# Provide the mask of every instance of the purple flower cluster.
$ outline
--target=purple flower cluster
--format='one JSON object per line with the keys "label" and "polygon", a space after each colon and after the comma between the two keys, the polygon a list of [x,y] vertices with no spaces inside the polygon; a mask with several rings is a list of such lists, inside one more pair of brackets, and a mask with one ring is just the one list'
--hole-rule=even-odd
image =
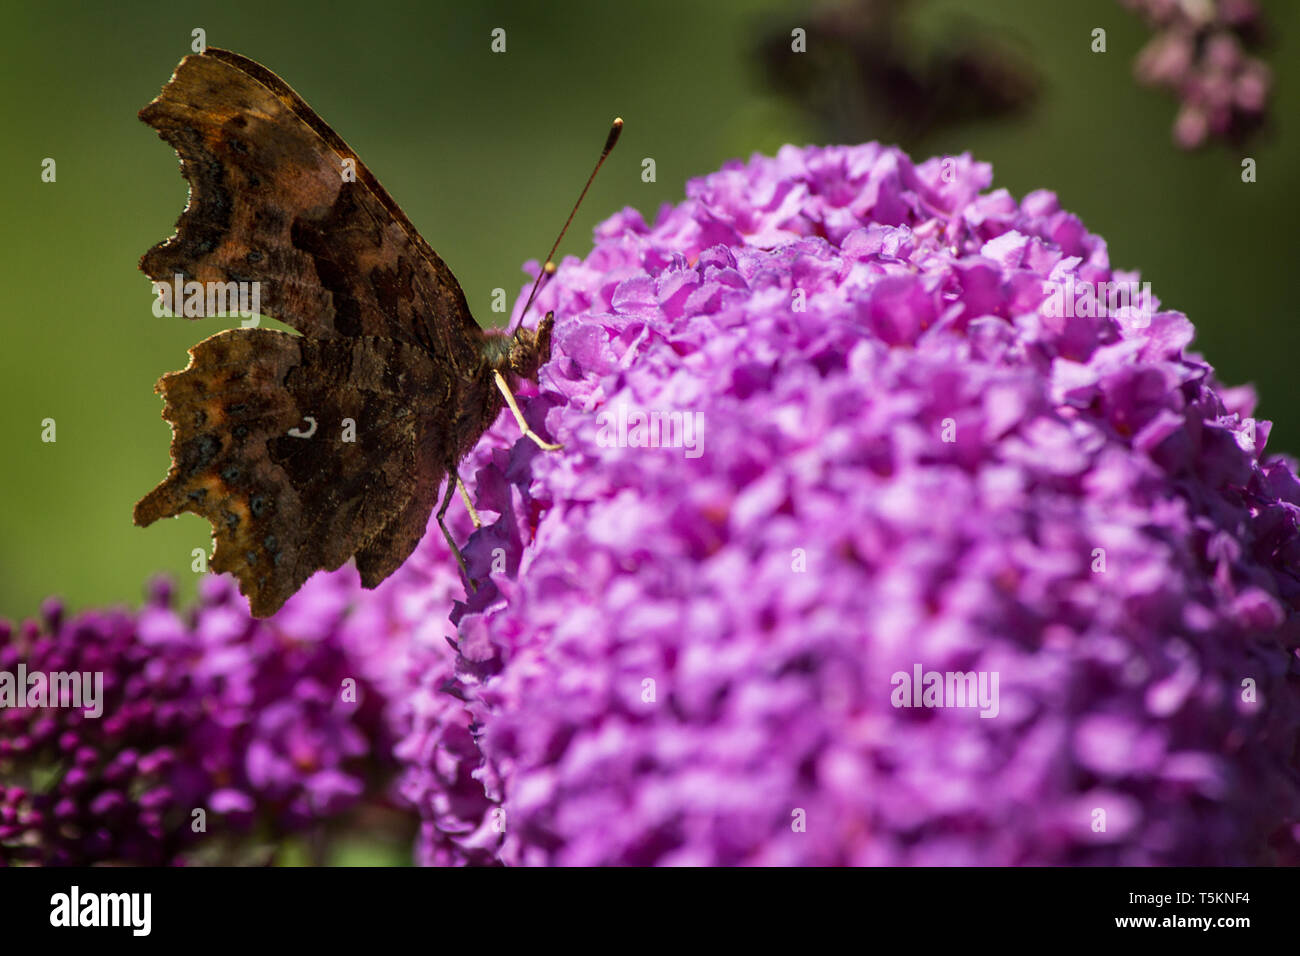
{"label": "purple flower cluster", "polygon": [[273,622],[254,621],[228,577],[204,577],[198,606],[183,615],[173,609],[168,585],[156,582],[142,611],[106,610],[67,616],[56,601],[47,602],[40,621],[0,622],[0,672],[98,674],[103,684],[96,715],[85,707],[46,707],[8,706],[0,712],[0,863],[85,864],[115,862],[158,865],[196,860],[253,861],[239,841],[256,826],[257,840],[274,839],[351,806],[362,792],[366,757],[388,752],[381,724],[382,698],[372,690],[345,649],[338,627],[354,585],[337,576],[319,578]]}
{"label": "purple flower cluster", "polygon": [[565,261],[538,301],[556,313],[553,359],[519,398],[531,426],[566,446],[544,454],[503,414],[462,468],[486,525],[474,531],[461,507],[449,516],[478,586],[468,594],[437,528],[376,592],[362,592],[353,569],[316,576],[270,621],[253,621],[229,578],[204,578],[197,608],[180,613],[159,585],[139,613],[109,610],[67,616],[52,602],[37,623],[0,624],[0,671],[102,673],[103,716],[69,708],[0,708],[0,863],[247,861],[242,833],[270,839],[354,805],[387,757],[399,761],[398,795],[421,819],[415,861],[424,864],[1219,864],[1300,862],[1300,486],[1293,461],[1264,452],[1270,425],[1253,419],[1250,389],[1223,389],[1189,345],[1194,328],[1110,266],[1105,244],[1047,193],[989,192],[991,169],[963,155],[914,164],[900,150],[870,145],[781,150],[688,183],[686,202],[663,209],[652,227],[630,209],[601,224],[590,256]]}
{"label": "purple flower cluster", "polygon": [[[414,860],[420,865],[493,864],[498,841],[487,819],[494,806],[485,789],[483,757],[478,748],[471,719],[455,681],[455,629],[447,620],[456,600],[466,592],[457,567],[436,524],[431,522],[429,531],[413,555],[375,591],[362,593],[340,628],[340,639],[387,703],[388,730],[399,741],[393,751],[403,770],[395,794],[402,804],[416,810],[421,822]],[[482,455],[514,438],[503,419],[479,448]],[[463,542],[473,528],[464,509],[458,509],[446,518]]]}
{"label": "purple flower cluster", "polygon": [[1263,30],[1263,20],[1254,0],[1122,0],[1126,6],[1140,13],[1155,33],[1135,61],[1135,74],[1142,83],[1171,90],[1182,103],[1174,125],[1174,140],[1186,150],[1203,145],[1208,139],[1238,139],[1258,126],[1264,119],[1272,82],[1271,72],[1262,60],[1247,53],[1245,47],[1258,39]]}
{"label": "purple flower cluster", "polygon": [[[453,612],[455,653],[441,612],[458,588],[440,535],[430,533],[408,567],[367,607],[369,633],[409,633],[404,668],[416,686],[401,703],[403,792],[422,813],[419,861],[527,864],[1215,864],[1300,861],[1300,675],[1296,655],[1300,602],[1300,490],[1293,462],[1264,452],[1269,423],[1251,419],[1252,393],[1221,388],[1189,346],[1193,325],[1151,299],[1120,303],[1079,291],[1064,309],[1052,289],[1093,290],[1138,278],[1111,269],[1105,244],[1045,191],[1017,200],[991,186],[991,168],[962,155],[914,164],[898,150],[871,145],[783,150],[690,182],[685,203],[663,209],[652,227],[630,209],[601,224],[586,260],[566,259],[539,299],[556,313],[554,358],[522,405],[534,428],[566,445],[562,453],[541,453],[505,415],[463,468],[486,524],[465,547],[478,587]],[[897,694],[898,681],[919,671],[997,679],[995,705],[979,710],[958,701]]]}

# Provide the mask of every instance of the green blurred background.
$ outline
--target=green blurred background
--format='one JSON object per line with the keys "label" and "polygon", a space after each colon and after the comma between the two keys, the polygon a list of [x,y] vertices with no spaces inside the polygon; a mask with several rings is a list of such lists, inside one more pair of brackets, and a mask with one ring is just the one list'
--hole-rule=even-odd
{"label": "green blurred background", "polygon": [[[518,292],[523,261],[544,255],[616,113],[627,120],[623,139],[580,212],[562,252],[585,255],[592,225],[626,204],[652,218],[661,203],[682,199],[685,181],[733,157],[835,136],[808,104],[775,88],[759,48],[812,18],[809,4],[773,2],[597,2],[416,4],[148,3],[20,5],[6,0],[0,62],[3,80],[3,332],[0,348],[0,617],[31,615],[45,594],[60,593],[74,606],[138,601],[147,575],[165,569],[192,591],[191,548],[211,549],[207,523],[190,515],[143,530],[131,525],[131,505],[167,472],[169,433],[152,383],[186,364],[186,348],[235,320],[155,318],[149,283],[135,268],[140,253],[169,234],[187,196],[173,153],[134,116],[159,90],[201,26],[209,43],[247,54],[280,74],[353,146],[459,277],[480,324],[494,324],[492,288]],[[994,165],[995,183],[1017,195],[1046,186],[1108,241],[1114,266],[1140,269],[1166,307],[1184,310],[1199,327],[1198,345],[1228,383],[1254,382],[1263,395],[1259,415],[1277,421],[1271,447],[1300,452],[1300,387],[1291,367],[1300,337],[1290,296],[1297,243],[1296,39],[1300,3],[1264,4],[1274,42],[1266,56],[1275,73],[1272,133],[1246,146],[1183,154],[1170,141],[1175,102],[1132,81],[1132,58],[1148,36],[1141,22],[1113,0],[928,2],[906,5],[907,43],[919,57],[975,30],[1004,44],[1036,76],[1033,106],[1000,118],[900,125],[865,118],[843,139],[901,138],[916,158],[968,150]],[[1239,163],[1246,154],[1258,160],[1258,183],[1242,184]],[[507,29],[507,53],[490,52],[490,31]],[[1089,51],[1094,27],[1108,31],[1107,53]],[[39,179],[44,157],[57,159],[57,183]],[[57,443],[40,441],[44,418],[57,420]],[[657,182],[641,181],[642,158],[656,159]]]}

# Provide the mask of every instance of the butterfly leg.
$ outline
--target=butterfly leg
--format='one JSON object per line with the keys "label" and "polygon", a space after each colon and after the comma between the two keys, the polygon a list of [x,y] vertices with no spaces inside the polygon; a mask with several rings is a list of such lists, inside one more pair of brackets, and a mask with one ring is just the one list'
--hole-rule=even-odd
{"label": "butterfly leg", "polygon": [[531,430],[524,418],[506,381],[500,372],[494,370],[495,381],[523,433],[541,448],[550,451],[562,450],[563,445],[546,442]]}
{"label": "butterfly leg", "polygon": [[482,527],[482,523],[466,487],[463,482],[458,473],[454,473],[457,485],[476,530]]}
{"label": "butterfly leg", "polygon": [[460,482],[459,476],[453,466],[448,475],[446,491],[436,516],[440,528],[452,552],[472,591],[477,589],[476,585],[469,572],[462,553],[445,523],[444,518],[453,495]]}

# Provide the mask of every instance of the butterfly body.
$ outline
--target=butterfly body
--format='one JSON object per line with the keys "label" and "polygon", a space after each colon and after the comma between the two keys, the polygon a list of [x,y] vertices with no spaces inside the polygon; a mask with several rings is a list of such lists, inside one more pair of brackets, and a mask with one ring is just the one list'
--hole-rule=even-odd
{"label": "butterfly body", "polygon": [[191,348],[188,368],[163,376],[156,388],[165,398],[163,417],[172,425],[172,466],[165,480],[135,506],[136,524],[190,511],[210,520],[216,542],[211,568],[235,573],[255,615],[273,614],[316,570],[333,570],[354,557],[364,586],[374,587],[400,566],[422,537],[444,478],[448,502],[458,466],[508,401],[502,390],[535,376],[550,354],[550,319],[511,335],[481,329],[472,318],[457,280],[349,147],[284,82],[258,63],[211,47],[182,61],[160,96],[139,114],[178,152],[191,195],[173,237],[147,251],[140,267],[154,282],[257,283],[262,310],[301,334],[246,327],[222,331]]}

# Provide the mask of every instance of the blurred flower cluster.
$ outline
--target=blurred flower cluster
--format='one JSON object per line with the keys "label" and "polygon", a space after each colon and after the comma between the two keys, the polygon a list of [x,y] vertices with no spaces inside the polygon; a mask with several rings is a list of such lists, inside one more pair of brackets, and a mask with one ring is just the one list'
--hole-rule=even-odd
{"label": "blurred flower cluster", "polygon": [[1174,126],[1174,140],[1185,149],[1197,148],[1210,139],[1239,140],[1259,126],[1265,118],[1272,80],[1268,65],[1246,51],[1260,42],[1264,31],[1263,19],[1255,0],[1122,0],[1125,6],[1140,14],[1155,33],[1135,61],[1135,75],[1144,84],[1166,88],[1177,96],[1181,104]]}
{"label": "blurred flower cluster", "polygon": [[0,672],[35,674],[94,674],[103,682],[97,715],[85,707],[27,707],[28,696],[0,711],[0,863],[85,864],[103,863],[170,864],[193,861],[258,862],[285,837],[353,805],[366,786],[367,759],[383,761],[389,749],[382,722],[383,699],[370,688],[344,647],[338,628],[351,586],[345,577],[321,577],[272,624],[253,620],[229,577],[204,577],[198,605],[184,614],[173,609],[169,585],[159,580],[139,613],[110,609],[67,616],[56,601],[47,602],[39,621],[0,622]]}
{"label": "blurred flower cluster", "polygon": [[791,10],[778,8],[760,15],[756,24],[757,75],[766,85],[795,101],[802,116],[816,123],[821,138],[833,142],[856,142],[869,138],[893,142],[907,147],[951,129],[956,136],[964,125],[1024,115],[1039,97],[1043,80],[1027,49],[1005,26],[982,21],[978,4],[948,9],[931,29],[916,28],[927,4],[914,0],[819,0],[799,12],[797,31],[792,35]]}

